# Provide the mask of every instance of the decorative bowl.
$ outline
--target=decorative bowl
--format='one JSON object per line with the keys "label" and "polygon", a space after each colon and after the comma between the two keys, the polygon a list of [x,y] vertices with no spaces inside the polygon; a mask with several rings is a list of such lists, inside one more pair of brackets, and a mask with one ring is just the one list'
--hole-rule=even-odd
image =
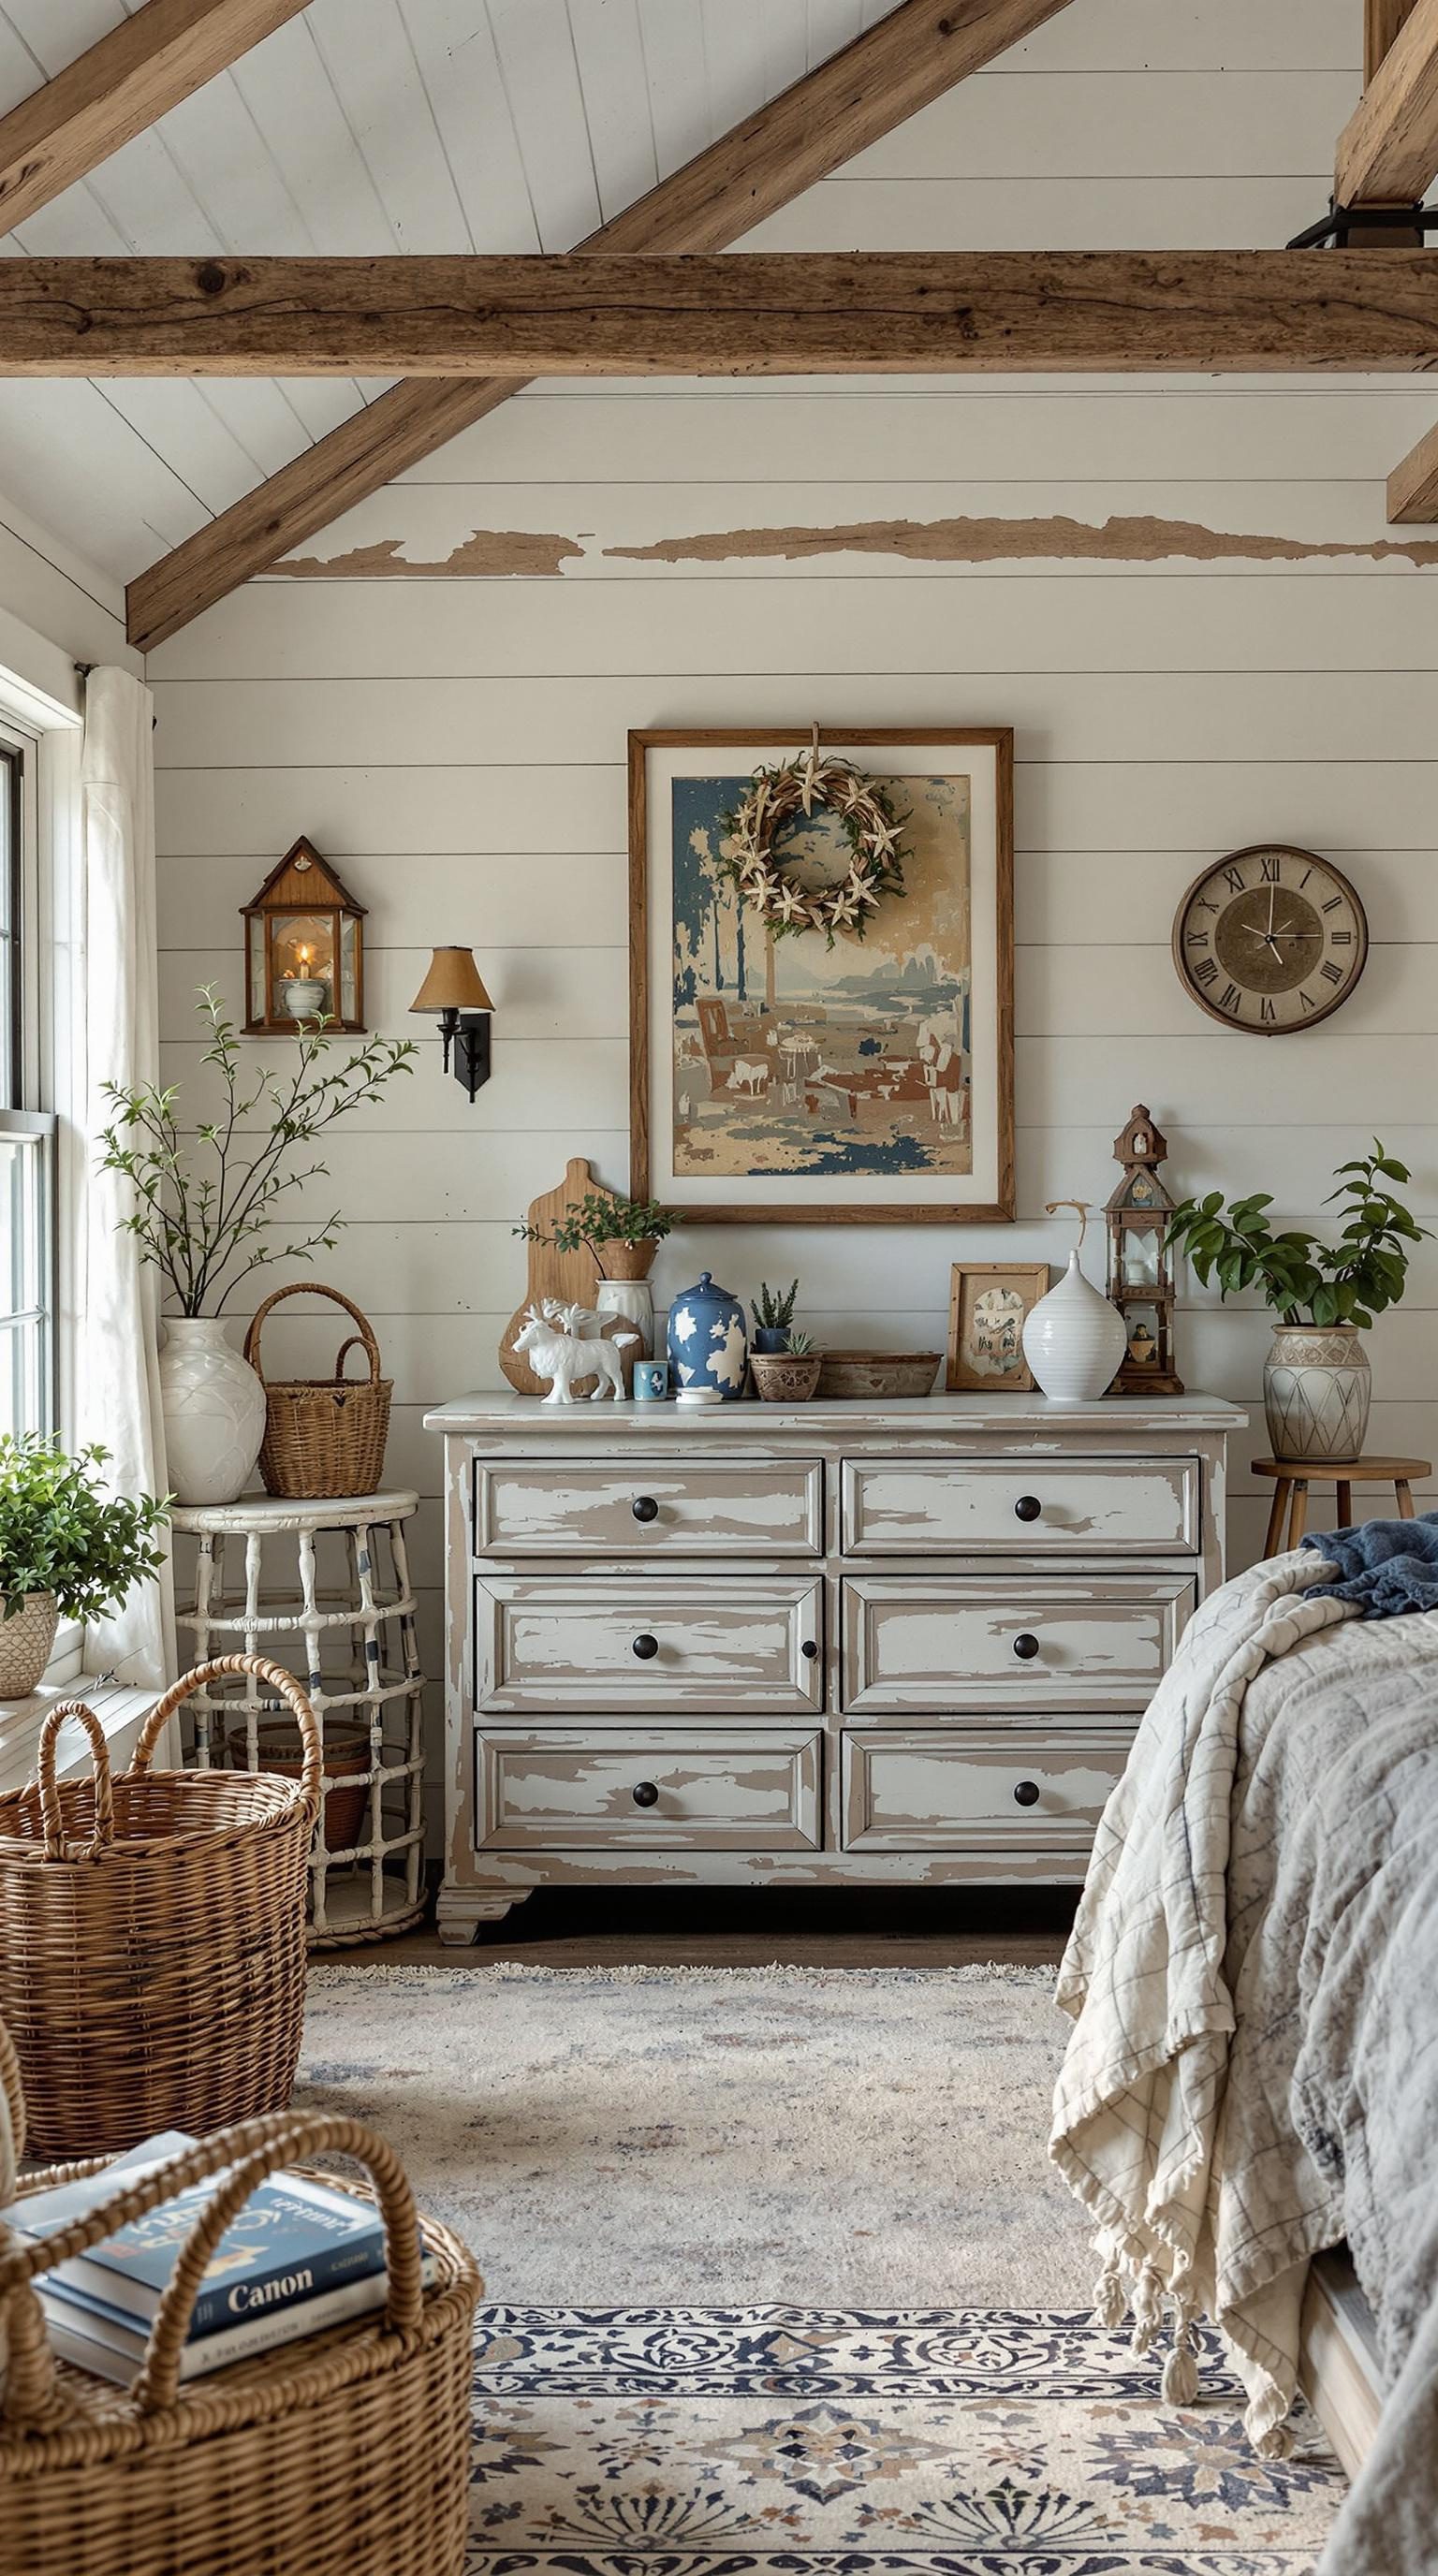
{"label": "decorative bowl", "polygon": [[930,1393],[943,1356],[938,1353],[894,1353],[882,1351],[827,1351],[820,1354],[819,1399],[863,1399],[922,1398]]}
{"label": "decorative bowl", "polygon": [[750,1362],[756,1391],[762,1401],[770,1403],[800,1403],[812,1398],[819,1383],[822,1364],[822,1354],[792,1356],[786,1353],[751,1352]]}

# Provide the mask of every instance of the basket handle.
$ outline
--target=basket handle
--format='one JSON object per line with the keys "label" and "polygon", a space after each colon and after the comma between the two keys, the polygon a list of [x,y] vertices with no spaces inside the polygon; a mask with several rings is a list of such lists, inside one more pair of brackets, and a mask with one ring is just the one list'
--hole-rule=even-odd
{"label": "basket handle", "polygon": [[[114,1828],[112,1778],[104,1733],[94,1713],[80,1700],[60,1702],[45,1718],[39,1741],[37,1769],[45,1860],[67,1861],[77,1857],[93,1860],[112,1843]],[[66,1840],[56,1774],[56,1744],[61,1727],[68,1718],[78,1719],[88,1737],[94,1770],[94,1825],[91,1841],[81,1854],[73,1853]]]}
{"label": "basket handle", "polygon": [[136,1744],[130,1766],[131,1776],[148,1772],[151,1756],[168,1720],[188,1697],[214,1680],[233,1674],[253,1675],[284,1700],[299,1729],[303,1751],[302,1768],[293,1796],[291,1813],[304,1806],[312,1824],[318,1819],[323,1770],[322,1738],[319,1723],[308,1696],[294,1675],[263,1656],[245,1653],[220,1656],[192,1669],[175,1682],[151,1711]]}
{"label": "basket handle", "polygon": [[[349,2155],[365,2165],[374,2183],[384,2225],[387,2278],[385,2325],[396,2333],[415,2333],[421,2324],[423,2300],[418,2218],[410,2185],[396,2153],[363,2124],[344,2115],[285,2112],[257,2118],[214,2134],[136,2179],[67,2227],[34,2242],[0,2238],[0,2309],[10,2325],[9,2375],[0,2405],[0,2419],[17,2425],[52,2420],[59,2400],[42,2315],[30,2285],[34,2275],[84,2252],[192,2185],[219,2174],[227,2178],[198,2214],[161,2299],[132,2398],[140,2414],[156,2414],[175,2404],[194,2300],[218,2241],[258,2187],[271,2174],[322,2152]],[[39,2321],[41,2352],[32,2351],[35,2318]]]}
{"label": "basket handle", "polygon": [[259,1355],[261,1330],[264,1320],[274,1306],[295,1294],[313,1294],[329,1298],[342,1307],[359,1329],[358,1334],[346,1342],[336,1365],[336,1376],[340,1374],[345,1353],[357,1338],[365,1349],[370,1365],[370,1384],[378,1383],[381,1373],[381,1358],[377,1341],[369,1322],[358,1307],[342,1292],[324,1283],[303,1281],[291,1283],[272,1292],[257,1309],[248,1327],[243,1348],[243,1356],[265,1383]]}
{"label": "basket handle", "polygon": [[0,2019],[0,2206],[8,2206],[15,2197],[19,2167],[24,2158],[26,2139],[26,2110],[18,2056],[11,2036],[4,2022]]}

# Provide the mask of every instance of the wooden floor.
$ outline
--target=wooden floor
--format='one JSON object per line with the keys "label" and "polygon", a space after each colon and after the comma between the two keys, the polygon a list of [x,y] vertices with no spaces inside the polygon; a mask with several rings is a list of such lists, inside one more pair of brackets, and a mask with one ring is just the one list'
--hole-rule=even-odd
{"label": "wooden floor", "polygon": [[793,1893],[540,1891],[465,1949],[447,1948],[430,1928],[352,1953],[328,1954],[335,1964],[423,1963],[462,1968],[506,1959],[562,1967],[622,1965],[752,1967],[774,1963],[833,1968],[880,1967],[935,1969],[984,1962],[1056,1967],[1074,1910],[1076,1891],[933,1891],[886,1893],[797,1891]]}

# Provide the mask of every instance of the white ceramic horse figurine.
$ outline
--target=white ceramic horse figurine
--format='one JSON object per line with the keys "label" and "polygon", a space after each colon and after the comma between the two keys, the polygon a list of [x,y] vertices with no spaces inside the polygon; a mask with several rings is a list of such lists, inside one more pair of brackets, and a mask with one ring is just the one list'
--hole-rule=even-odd
{"label": "white ceramic horse figurine", "polygon": [[617,1401],[623,1398],[622,1350],[641,1338],[633,1332],[607,1338],[584,1338],[583,1326],[601,1321],[596,1311],[546,1298],[538,1309],[531,1304],[511,1349],[526,1358],[535,1375],[552,1380],[543,1402],[565,1404],[581,1400],[573,1391],[573,1380],[593,1376],[597,1379],[590,1398],[596,1401],[607,1393]]}

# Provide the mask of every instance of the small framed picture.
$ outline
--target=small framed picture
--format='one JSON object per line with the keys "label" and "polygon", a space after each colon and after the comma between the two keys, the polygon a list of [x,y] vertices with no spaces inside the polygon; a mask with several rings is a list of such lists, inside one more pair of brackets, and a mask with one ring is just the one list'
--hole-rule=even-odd
{"label": "small framed picture", "polygon": [[946,1385],[950,1391],[1031,1391],[1034,1381],[1023,1354],[1022,1331],[1026,1317],[1049,1287],[1048,1263],[999,1263],[957,1263],[952,1266]]}

